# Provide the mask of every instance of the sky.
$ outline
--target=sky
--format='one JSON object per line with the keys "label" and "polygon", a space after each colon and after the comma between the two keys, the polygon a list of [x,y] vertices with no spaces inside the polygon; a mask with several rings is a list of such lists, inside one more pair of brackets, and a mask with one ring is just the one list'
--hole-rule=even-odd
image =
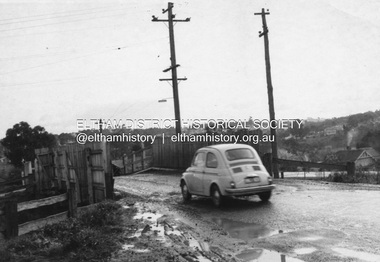
{"label": "sky", "polygon": [[[189,79],[178,83],[181,119],[268,119],[269,115],[264,53],[264,43],[258,32],[262,30],[261,17],[253,14],[264,8],[271,13],[267,17],[270,57],[276,119],[333,118],[380,109],[380,15],[380,2],[375,0],[288,0],[274,1],[252,0],[218,0],[212,1],[189,0],[185,1],[173,1],[176,19],[192,18],[190,22],[175,24],[174,30],[178,76]],[[174,119],[174,110],[172,88],[169,82],[159,81],[160,78],[171,78],[170,72],[163,72],[170,64],[169,34],[166,23],[151,21],[153,14],[161,19],[167,19],[167,13],[162,15],[162,9],[167,9],[168,1],[103,0],[55,1],[48,0],[16,1],[0,1],[0,107],[1,111],[0,138],[5,137],[6,130],[21,121],[26,121],[33,127],[40,124],[50,133],[76,132],[78,119]],[[157,103],[162,98],[167,98],[167,103]]]}

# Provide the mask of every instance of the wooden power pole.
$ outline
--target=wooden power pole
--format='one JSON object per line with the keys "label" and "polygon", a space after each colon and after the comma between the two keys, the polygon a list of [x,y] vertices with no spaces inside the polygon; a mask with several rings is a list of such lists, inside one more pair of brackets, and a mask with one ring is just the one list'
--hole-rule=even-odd
{"label": "wooden power pole", "polygon": [[[268,98],[270,118],[271,121],[275,120],[274,100],[273,95],[273,89],[271,77],[271,68],[270,63],[269,48],[268,29],[266,21],[266,15],[270,15],[269,10],[268,9],[266,13],[263,7],[261,13],[254,13],[254,15],[261,15],[262,19],[263,27],[263,31],[259,33],[259,37],[265,36],[264,37],[265,58],[266,68],[266,78],[267,82]],[[279,178],[278,164],[276,161],[278,157],[277,146],[276,128],[270,128],[271,135],[274,139],[271,144],[272,150],[272,162],[273,172],[274,178]]]}
{"label": "wooden power pole", "polygon": [[162,12],[163,14],[167,12],[168,14],[168,20],[163,19],[159,19],[153,15],[152,22],[168,22],[169,26],[170,50],[170,54],[171,66],[167,69],[163,70],[163,72],[167,72],[171,70],[172,74],[172,79],[160,79],[160,81],[167,81],[171,80],[172,82],[173,94],[175,114],[176,126],[176,133],[181,133],[181,126],[180,107],[179,103],[178,84],[178,80],[187,80],[186,78],[182,78],[178,79],[177,76],[177,69],[180,65],[179,66],[176,62],[175,48],[173,22],[189,22],[190,18],[183,20],[174,19],[175,17],[172,12],[173,7],[173,3],[169,2],[167,10],[163,9]]}

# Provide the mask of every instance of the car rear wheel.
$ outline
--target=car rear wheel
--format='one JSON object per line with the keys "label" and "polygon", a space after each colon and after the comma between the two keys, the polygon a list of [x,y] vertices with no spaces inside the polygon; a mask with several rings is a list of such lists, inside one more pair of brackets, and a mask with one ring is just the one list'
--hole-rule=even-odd
{"label": "car rear wheel", "polygon": [[182,182],[181,187],[181,189],[183,200],[185,203],[190,201],[192,196],[188,190],[188,188],[186,182]]}
{"label": "car rear wheel", "polygon": [[211,191],[211,195],[213,203],[216,207],[218,207],[222,206],[223,200],[223,196],[222,196],[218,187],[219,186],[213,185]]}
{"label": "car rear wheel", "polygon": [[259,194],[259,198],[264,202],[266,202],[270,199],[272,191],[266,191],[268,192],[264,192]]}

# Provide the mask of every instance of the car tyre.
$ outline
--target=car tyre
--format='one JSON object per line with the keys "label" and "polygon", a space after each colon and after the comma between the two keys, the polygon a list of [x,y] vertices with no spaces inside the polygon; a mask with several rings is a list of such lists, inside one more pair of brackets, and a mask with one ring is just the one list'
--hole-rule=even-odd
{"label": "car tyre", "polygon": [[263,192],[259,194],[258,194],[260,199],[264,202],[266,202],[270,199],[272,191],[265,191],[267,192]]}
{"label": "car tyre", "polygon": [[221,207],[223,203],[223,198],[222,193],[221,195],[219,188],[217,187],[219,186],[213,185],[211,189],[211,196],[213,204],[217,207]]}
{"label": "car tyre", "polygon": [[182,182],[181,186],[181,190],[184,203],[185,202],[186,203],[190,201],[192,196],[189,191],[187,186],[186,182]]}

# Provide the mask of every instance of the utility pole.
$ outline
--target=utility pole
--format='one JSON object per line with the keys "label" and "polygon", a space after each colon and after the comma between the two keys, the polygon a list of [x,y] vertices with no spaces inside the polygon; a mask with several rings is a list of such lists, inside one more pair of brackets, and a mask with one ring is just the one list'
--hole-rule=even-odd
{"label": "utility pole", "polygon": [[99,131],[101,135],[103,132],[103,124],[102,119],[99,119]]}
{"label": "utility pole", "polygon": [[175,17],[172,12],[173,7],[173,3],[169,2],[167,10],[163,9],[162,12],[163,14],[167,12],[168,14],[168,20],[163,19],[159,19],[153,15],[152,22],[168,22],[169,26],[170,50],[170,54],[171,66],[167,69],[163,70],[163,72],[167,72],[171,70],[172,74],[172,79],[160,79],[160,81],[167,81],[171,80],[172,82],[173,94],[175,114],[176,126],[176,133],[181,133],[181,128],[180,107],[179,103],[178,84],[178,80],[187,80],[187,78],[183,78],[179,79],[177,77],[177,69],[180,65],[176,64],[175,46],[174,37],[173,22],[189,22],[190,18],[183,20],[174,19]]}
{"label": "utility pole", "polygon": [[[270,63],[269,48],[268,29],[266,21],[266,15],[270,15],[269,10],[268,9],[266,13],[263,7],[261,13],[254,13],[254,15],[261,15],[262,19],[263,27],[263,31],[259,33],[259,37],[264,36],[265,60],[266,66],[266,75],[268,95],[269,111],[271,121],[275,120],[274,100],[273,95],[273,89],[271,77],[271,68]],[[274,139],[271,144],[272,150],[272,162],[273,172],[274,178],[279,178],[278,162],[277,164],[276,160],[278,159],[277,144],[276,128],[271,128],[270,131],[271,135]]]}

